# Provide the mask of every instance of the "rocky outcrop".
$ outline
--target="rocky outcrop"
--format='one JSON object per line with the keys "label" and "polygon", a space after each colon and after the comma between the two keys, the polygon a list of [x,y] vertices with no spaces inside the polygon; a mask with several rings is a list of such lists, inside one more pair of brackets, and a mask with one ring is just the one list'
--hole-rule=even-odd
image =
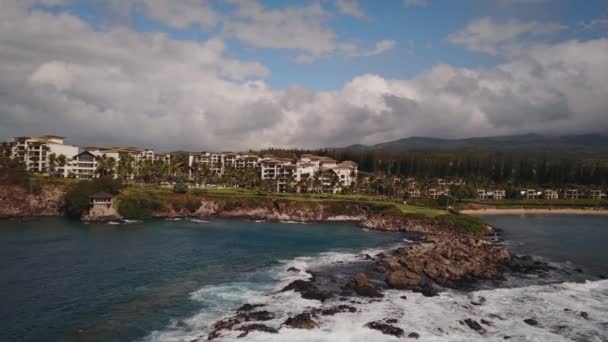
{"label": "rocky outcrop", "polygon": [[463,285],[468,281],[479,279],[496,279],[501,277],[504,266],[510,262],[511,256],[508,250],[485,238],[463,235],[445,233],[428,235],[424,243],[406,248],[400,248],[387,255],[382,256],[378,262],[383,267],[390,271],[386,281],[390,288],[419,290],[424,292],[429,290],[433,283],[437,283],[443,286],[456,287]]}
{"label": "rocky outcrop", "polygon": [[23,188],[18,186],[3,186],[0,186],[0,218],[21,217],[58,216],[63,214],[64,199],[66,192],[64,187],[49,185],[43,187],[34,192],[30,192]]}
{"label": "rocky outcrop", "polygon": [[309,313],[302,313],[293,317],[289,317],[285,322],[284,325],[292,328],[301,329],[313,329],[318,327],[318,324],[312,319],[312,315]]}
{"label": "rocky outcrop", "polygon": [[368,328],[382,332],[383,334],[390,335],[398,337],[403,337],[404,335],[404,330],[398,327],[379,321],[373,321],[375,322],[370,322],[365,325]]}

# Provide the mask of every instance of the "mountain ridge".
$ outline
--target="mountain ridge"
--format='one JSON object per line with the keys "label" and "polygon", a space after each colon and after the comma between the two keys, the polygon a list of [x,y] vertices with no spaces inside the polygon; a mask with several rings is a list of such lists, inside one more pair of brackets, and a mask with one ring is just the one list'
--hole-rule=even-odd
{"label": "mountain ridge", "polygon": [[545,135],[534,133],[526,134],[480,137],[460,138],[456,139],[416,136],[370,145],[354,144],[343,148],[347,150],[398,152],[431,151],[456,151],[511,152],[531,152],[551,154],[577,155],[583,157],[597,157],[608,158],[608,133],[596,133],[561,135]]}

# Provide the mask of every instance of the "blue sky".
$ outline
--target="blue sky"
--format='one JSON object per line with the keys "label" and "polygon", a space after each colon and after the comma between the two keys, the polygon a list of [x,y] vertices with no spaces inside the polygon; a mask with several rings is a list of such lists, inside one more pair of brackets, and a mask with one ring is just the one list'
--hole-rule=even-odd
{"label": "blue sky", "polygon": [[86,145],[122,144],[170,149],[211,150],[243,150],[262,147],[320,147],[378,143],[413,136],[457,138],[528,133],[565,134],[608,131],[608,0],[331,0],[285,1],[273,0],[1,0],[0,23],[12,29],[0,31],[0,138],[34,134],[55,134],[69,136],[71,142]]}
{"label": "blue sky", "polygon": [[[312,63],[298,63],[294,61],[295,52],[288,49],[264,48],[250,45],[232,37],[226,37],[227,55],[243,60],[260,62],[270,68],[271,74],[267,80],[272,86],[281,88],[294,84],[317,90],[328,90],[340,88],[343,84],[358,75],[370,73],[389,78],[410,78],[437,64],[443,63],[470,68],[490,66],[503,62],[505,58],[466,50],[447,41],[448,35],[461,29],[472,19],[487,17],[499,22],[510,20],[533,21],[557,23],[569,27],[550,39],[557,40],[594,36],[599,32],[580,29],[579,24],[608,15],[608,2],[604,0],[504,0],[495,2],[482,0],[427,0],[421,5],[408,5],[406,0],[360,0],[356,3],[367,18],[363,19],[347,15],[340,15],[332,1],[265,0],[260,2],[267,10],[307,6],[318,2],[328,13],[329,19],[323,24],[335,32],[339,40],[353,42],[370,49],[376,41],[388,39],[395,41],[395,47],[385,53],[365,58],[351,57],[337,54],[321,58]],[[128,17],[117,17],[116,13],[105,1],[78,1],[61,6],[45,7],[54,11],[68,11],[78,16],[100,29],[119,23],[130,26],[139,32],[163,32],[178,40],[204,41],[215,36],[222,36],[222,23],[210,29],[202,29],[197,25],[177,29],[144,15],[139,11],[132,11]],[[211,1],[211,7],[221,15],[230,15],[235,6],[218,1]]]}

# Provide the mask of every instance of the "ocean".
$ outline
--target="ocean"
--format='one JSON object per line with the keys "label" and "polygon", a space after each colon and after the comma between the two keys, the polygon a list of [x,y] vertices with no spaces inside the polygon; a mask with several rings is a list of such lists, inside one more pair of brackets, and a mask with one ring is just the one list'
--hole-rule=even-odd
{"label": "ocean", "polygon": [[[179,341],[206,340],[210,325],[246,303],[266,305],[265,309],[274,313],[276,318],[264,323],[278,328],[287,318],[310,308],[337,305],[334,299],[324,303],[303,299],[296,292],[277,292],[293,280],[309,278],[308,270],[338,269],[389,248],[408,243],[406,236],[398,233],[368,232],[349,224],[304,224],[259,222],[243,220],[159,220],[121,224],[85,224],[58,218],[0,221],[0,341]],[[488,284],[473,292],[447,290],[432,299],[407,291],[386,291],[382,300],[357,299],[352,304],[358,311],[323,317],[317,330],[282,329],[278,334],[252,332],[240,341],[392,341],[398,339],[364,327],[367,322],[391,318],[408,334],[414,332],[424,341],[472,341],[476,340],[549,341],[608,341],[608,280],[601,280],[596,276],[608,273],[608,253],[605,249],[608,217],[564,216],[497,216],[484,218],[503,230],[504,242],[516,253],[531,255],[568,270],[580,269],[574,278],[539,279],[510,277],[507,284]],[[474,331],[461,322],[466,319],[487,322],[480,331]],[[229,332],[216,340],[221,341],[236,340]],[[538,326],[527,325],[523,319],[537,319]]]}

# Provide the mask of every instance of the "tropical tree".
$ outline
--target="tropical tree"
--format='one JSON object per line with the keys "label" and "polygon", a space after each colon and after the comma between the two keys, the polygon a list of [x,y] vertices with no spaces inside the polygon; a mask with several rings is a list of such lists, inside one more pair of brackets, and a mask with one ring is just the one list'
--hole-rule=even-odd
{"label": "tropical tree", "polygon": [[50,177],[54,177],[56,175],[57,161],[57,157],[55,153],[52,153],[48,155],[47,167],[47,171]]}
{"label": "tropical tree", "polygon": [[120,157],[118,162],[117,171],[118,176],[123,182],[127,180],[133,176],[135,172],[135,158],[130,154],[125,154]]}
{"label": "tropical tree", "polygon": [[65,169],[68,163],[68,158],[63,154],[59,154],[56,159],[57,163],[57,167],[62,170],[62,173],[65,174]]}
{"label": "tropical tree", "polygon": [[97,166],[95,173],[99,176],[101,177],[104,176],[111,176],[114,174],[116,166],[116,160],[112,157],[108,157],[108,156],[104,154],[100,156],[96,156]]}

